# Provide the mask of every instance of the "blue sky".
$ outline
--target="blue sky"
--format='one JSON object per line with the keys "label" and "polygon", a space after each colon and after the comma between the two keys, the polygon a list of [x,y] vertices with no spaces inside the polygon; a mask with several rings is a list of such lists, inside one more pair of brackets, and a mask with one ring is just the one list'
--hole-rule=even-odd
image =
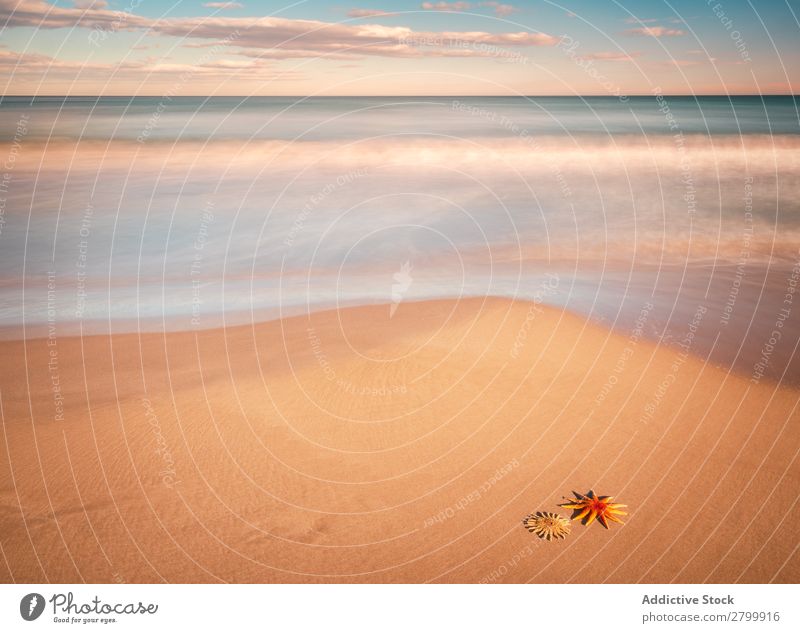
{"label": "blue sky", "polygon": [[800,62],[799,2],[780,0],[751,4],[748,0],[598,1],[549,2],[534,0],[493,2],[329,1],[272,2],[259,0],[232,2],[119,0],[0,0],[0,58],[8,94],[162,94],[167,90],[197,94],[648,94],[657,86],[667,94],[795,93]]}

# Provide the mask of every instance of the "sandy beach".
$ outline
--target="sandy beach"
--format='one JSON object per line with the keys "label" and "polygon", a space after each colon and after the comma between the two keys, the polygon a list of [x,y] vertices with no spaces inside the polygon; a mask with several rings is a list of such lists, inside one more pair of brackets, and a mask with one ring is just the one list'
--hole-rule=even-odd
{"label": "sandy beach", "polygon": [[[800,446],[799,392],[728,373],[677,347],[657,346],[633,332],[611,332],[570,314],[538,305],[501,299],[400,303],[392,317],[389,305],[334,310],[247,326],[193,332],[45,338],[0,343],[3,446],[0,456],[1,548],[0,580],[4,582],[651,582],[797,582],[800,578],[797,457]],[[520,521],[532,511],[556,511],[566,496],[591,489],[629,505],[625,526],[572,525],[572,534],[564,541],[546,542],[527,532]]]}

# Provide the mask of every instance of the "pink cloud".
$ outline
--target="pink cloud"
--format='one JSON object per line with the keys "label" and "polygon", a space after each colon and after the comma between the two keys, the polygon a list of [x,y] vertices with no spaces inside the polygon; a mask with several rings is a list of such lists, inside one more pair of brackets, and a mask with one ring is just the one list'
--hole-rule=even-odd
{"label": "pink cloud", "polygon": [[73,5],[74,3],[75,8],[84,10],[89,9],[102,9],[107,8],[108,4],[106,0],[74,0]]}
{"label": "pink cloud", "polygon": [[88,39],[102,42],[111,33],[118,31],[142,31],[150,35],[165,35],[183,38],[185,48],[203,48],[225,43],[228,47],[226,54],[242,56],[255,60],[320,58],[325,59],[350,60],[370,56],[404,58],[469,57],[496,57],[503,48],[554,46],[560,41],[547,33],[517,32],[493,33],[478,31],[415,31],[408,27],[373,24],[350,24],[270,17],[241,18],[221,16],[159,19],[103,9],[82,10],[58,7],[39,0],[0,0],[0,23],[6,22],[8,27],[33,26],[39,29],[73,27],[92,29]]}
{"label": "pink cloud", "polygon": [[581,59],[599,61],[624,62],[629,62],[634,61],[634,59],[641,56],[641,52],[633,52],[628,54],[616,52],[596,52],[581,56]]}
{"label": "pink cloud", "polygon": [[629,29],[623,32],[624,34],[638,36],[638,35],[656,37],[656,38],[667,37],[681,36],[685,35],[685,31],[678,29],[674,29],[658,26],[652,27],[645,27]]}
{"label": "pink cloud", "polygon": [[493,2],[482,2],[481,6],[493,8],[496,16],[501,17],[505,17],[519,11],[520,9],[510,4],[505,4],[498,2],[491,1]]}
{"label": "pink cloud", "polygon": [[365,9],[355,8],[348,11],[347,15],[350,17],[382,17],[398,15],[396,13],[382,10],[378,9]]}
{"label": "pink cloud", "polygon": [[296,80],[302,78],[303,74],[293,71],[284,71],[263,60],[232,60],[222,59],[205,61],[199,64],[171,63],[163,63],[168,57],[151,57],[141,60],[131,60],[115,63],[84,62],[60,60],[42,54],[20,53],[0,49],[0,69],[8,76],[36,76],[57,77],[66,76],[73,77],[78,74],[82,80],[95,80],[99,78],[136,79],[145,80],[153,74],[212,76],[227,76],[233,70],[251,74],[261,80],[268,79]]}
{"label": "pink cloud", "polygon": [[243,4],[236,2],[208,2],[203,4],[204,8],[209,8],[222,10],[239,9],[243,8]]}
{"label": "pink cloud", "polygon": [[87,9],[77,8],[62,8],[40,0],[0,0],[0,23],[6,28],[23,26],[39,28],[62,28],[76,26],[88,28],[103,28],[111,30],[131,30],[148,26],[152,20],[121,11],[107,10],[95,3],[92,7]]}
{"label": "pink cloud", "polygon": [[442,1],[438,2],[423,2],[420,8],[427,10],[446,11],[450,12],[457,11],[462,11],[469,10],[472,6],[470,2],[459,1],[453,2],[447,2]]}
{"label": "pink cloud", "polygon": [[462,32],[433,32],[415,31],[409,28],[370,24],[356,25],[278,18],[241,19],[231,18],[188,18],[160,21],[152,25],[151,31],[174,36],[213,40],[223,39],[235,31],[237,35],[235,45],[239,47],[269,50],[316,52],[321,54],[342,53],[353,55],[380,55],[385,56],[436,55],[436,50],[455,47],[464,48],[482,44],[497,46],[555,46],[558,42],[557,38],[543,33],[518,32],[514,33]]}
{"label": "pink cloud", "polygon": [[625,23],[630,24],[643,24],[654,23],[658,21],[657,19],[653,18],[645,18],[629,17],[625,19]]}
{"label": "pink cloud", "polygon": [[513,5],[494,1],[490,1],[480,2],[474,5],[470,2],[462,1],[450,2],[440,1],[438,2],[423,2],[421,8],[428,10],[432,10],[449,12],[466,11],[476,7],[484,7],[491,8],[498,17],[504,17],[521,10]]}

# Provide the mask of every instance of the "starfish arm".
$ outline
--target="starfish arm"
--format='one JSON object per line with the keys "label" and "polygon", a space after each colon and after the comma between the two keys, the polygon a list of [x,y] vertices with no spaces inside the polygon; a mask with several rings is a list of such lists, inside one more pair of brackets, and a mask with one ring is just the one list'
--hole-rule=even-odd
{"label": "starfish arm", "polygon": [[587,526],[591,524],[597,516],[597,514],[596,510],[592,509],[590,512],[588,517],[586,523]]}
{"label": "starfish arm", "polygon": [[583,508],[583,509],[584,510],[575,516],[574,516],[572,520],[579,520],[586,516],[590,512],[590,508]]}

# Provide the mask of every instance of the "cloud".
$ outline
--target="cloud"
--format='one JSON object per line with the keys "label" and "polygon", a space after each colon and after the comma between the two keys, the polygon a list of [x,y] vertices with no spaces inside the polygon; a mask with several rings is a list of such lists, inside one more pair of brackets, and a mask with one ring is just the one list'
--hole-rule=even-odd
{"label": "cloud", "polygon": [[29,27],[49,29],[79,26],[87,28],[104,28],[110,30],[129,30],[145,27],[152,23],[152,20],[121,11],[108,10],[96,3],[89,9],[59,7],[40,0],[0,0],[0,22],[5,28],[14,27]]}
{"label": "cloud", "polygon": [[75,8],[83,10],[92,9],[103,9],[107,8],[108,4],[107,0],[74,0],[73,3]]}
{"label": "cloud", "polygon": [[366,55],[405,56],[412,50],[422,53],[429,52],[433,55],[435,49],[457,46],[465,48],[475,45],[514,46],[553,46],[559,41],[552,36],[541,33],[519,32],[514,33],[462,32],[453,31],[435,32],[415,31],[406,27],[394,27],[371,24],[356,25],[278,18],[241,19],[227,18],[211,18],[207,19],[188,18],[159,21],[151,27],[151,31],[173,36],[213,40],[223,39],[236,31],[236,46],[247,48],[312,51],[324,54],[339,53]]}
{"label": "cloud", "polygon": [[652,27],[645,27],[629,29],[623,32],[625,35],[640,36],[649,36],[658,38],[663,37],[672,37],[685,35],[685,31],[678,29],[674,29],[658,26]]}
{"label": "cloud", "polygon": [[669,59],[670,60],[655,61],[651,63],[652,66],[660,68],[685,68],[699,66],[702,62],[698,60]]}
{"label": "cloud", "polygon": [[[399,58],[500,58],[509,53],[507,48],[519,45],[520,40],[515,40],[505,36],[525,36],[524,42],[531,46],[552,46],[558,43],[557,39],[545,34],[492,34],[470,33],[471,39],[465,40],[461,38],[462,33],[415,33],[406,40],[399,43],[356,45],[346,48],[324,51],[317,50],[273,48],[245,48],[234,53],[248,57],[278,59],[311,58],[342,60],[362,59],[366,56],[375,56]],[[193,48],[203,48],[215,45],[210,43],[188,43],[183,46]]]}
{"label": "cloud", "polygon": [[643,24],[654,23],[658,21],[658,19],[652,18],[645,18],[629,17],[624,20],[626,24]]}
{"label": "cloud", "polygon": [[45,55],[34,53],[19,53],[15,51],[0,49],[0,68],[6,73],[22,74],[26,73],[65,69],[70,70],[76,70],[98,68],[102,66],[98,64],[86,63],[59,60]]}
{"label": "cloud", "polygon": [[555,46],[559,40],[549,34],[523,31],[505,33],[442,31],[437,32],[415,31],[408,27],[371,24],[351,24],[271,17],[241,17],[210,16],[183,18],[156,19],[115,11],[89,9],[85,11],[58,7],[39,0],[0,0],[0,23],[6,21],[9,26],[32,26],[40,28],[59,28],[76,26],[106,32],[141,30],[151,35],[165,35],[188,39],[186,46],[195,43],[199,47],[232,38],[231,46],[259,51],[251,57],[279,59],[317,57],[342,59],[369,56],[398,57],[446,57],[495,56],[499,47]]}
{"label": "cloud", "polygon": [[[257,50],[251,49],[246,49],[233,52],[233,54],[252,58],[265,59],[305,59],[309,58],[333,60],[352,60],[360,58],[360,56],[346,52],[321,53],[317,51],[272,49]],[[183,44],[187,48],[204,48],[214,46],[218,42],[205,44]]]}
{"label": "cloud", "polygon": [[222,10],[239,9],[243,8],[244,5],[238,2],[208,2],[203,4],[204,8],[209,8]]}
{"label": "cloud", "polygon": [[633,52],[628,54],[617,52],[601,52],[592,53],[581,56],[581,59],[597,61],[622,62],[630,62],[641,56],[641,52]]}
{"label": "cloud", "polygon": [[481,6],[493,8],[496,16],[501,17],[505,17],[521,10],[519,8],[509,4],[504,4],[499,2],[495,2],[482,2]]}
{"label": "cloud", "polygon": [[40,77],[44,76],[50,79],[67,76],[79,80],[103,80],[110,79],[147,81],[151,75],[160,75],[190,77],[229,77],[231,71],[242,71],[243,75],[260,80],[268,79],[297,80],[304,76],[299,72],[281,70],[267,61],[254,59],[248,60],[243,59],[237,60],[220,59],[206,60],[196,64],[174,63],[164,63],[165,58],[149,57],[142,60],[129,60],[117,63],[84,62],[61,60],[41,54],[31,53],[21,53],[0,49],[0,69],[8,78],[33,76]]}
{"label": "cloud", "polygon": [[449,12],[466,11],[476,7],[485,7],[493,9],[496,16],[500,17],[504,17],[519,11],[520,9],[510,4],[506,4],[495,1],[487,1],[474,4],[470,2],[462,1],[450,2],[440,1],[438,2],[423,2],[421,8],[427,10],[432,10]]}
{"label": "cloud", "polygon": [[459,1],[453,2],[447,2],[442,1],[438,2],[423,2],[420,8],[427,10],[445,11],[450,12],[469,10],[472,6],[470,2]]}
{"label": "cloud", "polygon": [[378,9],[367,9],[355,8],[348,11],[347,15],[350,17],[382,17],[398,15],[396,14],[398,13],[386,11]]}

